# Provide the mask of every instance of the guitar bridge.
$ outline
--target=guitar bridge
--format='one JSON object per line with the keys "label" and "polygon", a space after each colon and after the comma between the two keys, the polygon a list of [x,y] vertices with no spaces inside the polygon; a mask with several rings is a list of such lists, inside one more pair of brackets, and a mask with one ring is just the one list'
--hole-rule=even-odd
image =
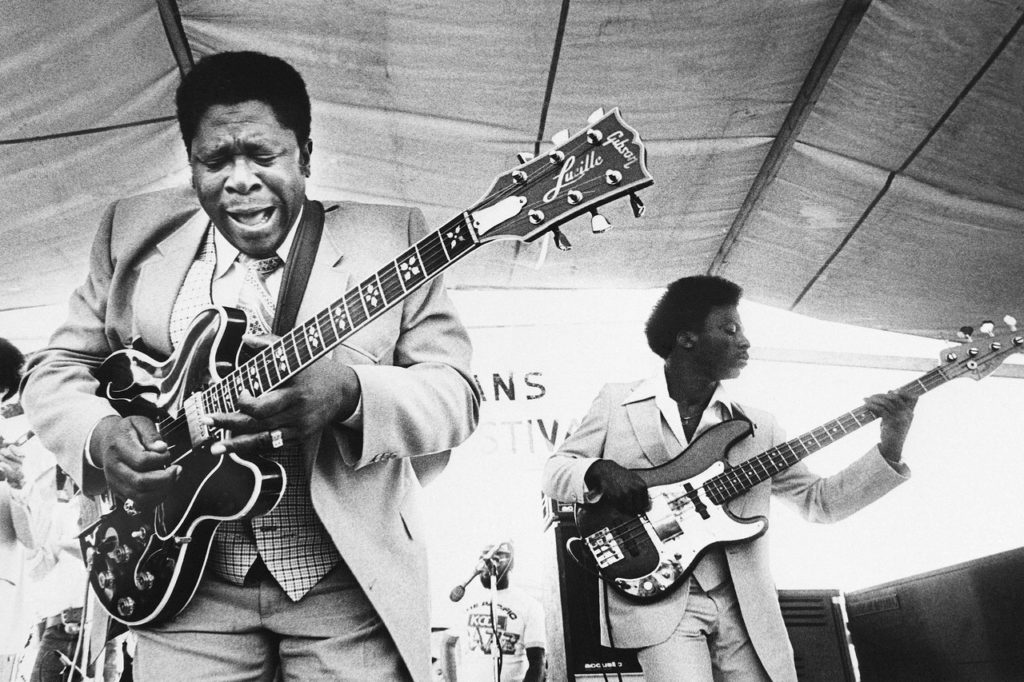
{"label": "guitar bridge", "polygon": [[585,538],[586,542],[597,562],[600,568],[606,568],[624,559],[624,555],[618,543],[610,529],[605,528],[595,533],[591,534]]}

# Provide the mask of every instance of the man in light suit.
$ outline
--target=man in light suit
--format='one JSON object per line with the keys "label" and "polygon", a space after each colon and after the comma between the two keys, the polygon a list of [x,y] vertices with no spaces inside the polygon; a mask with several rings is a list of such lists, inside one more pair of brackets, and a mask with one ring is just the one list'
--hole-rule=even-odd
{"label": "man in light suit", "polygon": [[[255,397],[243,392],[233,412],[204,414],[206,423],[229,431],[212,453],[266,454],[283,465],[288,475],[283,498],[274,511],[253,520],[221,523],[204,575],[190,604],[169,621],[138,628],[134,676],[144,680],[246,679],[429,680],[429,598],[412,457],[447,451],[468,437],[477,424],[480,396],[470,373],[470,343],[439,277],[413,289],[382,316],[279,387]],[[251,326],[244,342],[257,348],[269,344],[268,319],[287,271],[298,226],[314,206],[304,193],[311,152],[309,99],[301,76],[282,60],[255,52],[214,54],[200,61],[185,77],[177,92],[178,119],[192,170],[192,189],[164,191],[121,200],[108,209],[94,243],[87,280],[72,296],[68,318],[29,366],[23,401],[35,429],[66,470],[91,495],[107,489],[143,508],[171,492],[181,472],[152,421],[139,415],[123,418],[94,393],[98,384],[90,370],[112,353],[141,342],[156,355],[171,356],[195,313],[212,304],[245,307]],[[322,232],[296,318],[300,322],[323,310],[426,235],[421,212],[405,208],[344,203],[326,206]]]}
{"label": "man in light suit", "polygon": [[[578,428],[545,464],[543,491],[556,500],[580,503],[601,502],[632,516],[652,508],[647,484],[635,471],[674,462],[684,466],[695,454],[684,449],[709,427],[729,419],[744,419],[751,423],[751,435],[738,441],[728,452],[728,463],[736,465],[786,440],[772,415],[731,402],[720,382],[738,376],[747,362],[749,345],[737,309],[741,287],[719,277],[697,276],[673,281],[653,310],[645,328],[650,348],[664,360],[664,369],[648,379],[628,384],[609,384],[603,388]],[[603,644],[636,650],[648,682],[766,680],[796,682],[793,656],[769,568],[768,541],[766,534],[745,542],[714,546],[700,558],[689,579],[663,599],[638,605],[602,585],[601,596]],[[795,505],[807,519],[819,522],[836,522],[873,501],[904,481],[910,473],[899,460],[917,399],[894,392],[865,399],[869,409],[882,418],[880,443],[838,475],[821,479],[800,462],[755,486],[727,504],[730,512],[741,517],[766,515],[772,493]]]}

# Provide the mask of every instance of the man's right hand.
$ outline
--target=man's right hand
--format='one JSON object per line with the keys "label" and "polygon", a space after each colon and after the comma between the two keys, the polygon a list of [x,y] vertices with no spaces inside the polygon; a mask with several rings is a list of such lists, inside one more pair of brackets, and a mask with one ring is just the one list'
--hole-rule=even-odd
{"label": "man's right hand", "polygon": [[102,468],[110,491],[119,496],[130,499],[138,506],[155,505],[165,498],[180,472],[180,465],[171,465],[172,456],[151,419],[139,416],[123,418],[114,415],[103,418],[96,426],[89,443],[89,452],[94,464]]}
{"label": "man's right hand", "polygon": [[648,486],[636,472],[625,468],[612,460],[600,459],[590,466],[585,475],[585,482],[589,489],[601,494],[602,501],[607,502],[624,513],[636,515],[646,512],[652,507],[648,491]]}

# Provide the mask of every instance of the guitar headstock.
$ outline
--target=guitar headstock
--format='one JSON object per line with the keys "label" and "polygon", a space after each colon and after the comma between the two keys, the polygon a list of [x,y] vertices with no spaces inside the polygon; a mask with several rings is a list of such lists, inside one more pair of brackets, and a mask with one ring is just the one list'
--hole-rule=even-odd
{"label": "guitar headstock", "polygon": [[981,334],[973,339],[974,329],[970,327],[962,327],[958,333],[959,338],[966,338],[968,342],[943,350],[940,354],[940,361],[949,375],[954,376],[968,375],[978,381],[994,371],[1006,358],[1013,354],[1024,351],[1024,335],[1017,330],[1015,318],[1008,316],[1004,319],[1008,328],[1006,332],[996,335],[994,322],[985,321],[978,327]]}
{"label": "guitar headstock", "polygon": [[645,165],[646,152],[637,132],[623,121],[617,108],[606,114],[600,109],[592,115],[589,126],[542,155],[527,161],[497,177],[485,195],[468,213],[482,243],[504,238],[530,242],[568,220],[629,193],[635,214],[639,217],[644,209],[635,192],[654,183]]}

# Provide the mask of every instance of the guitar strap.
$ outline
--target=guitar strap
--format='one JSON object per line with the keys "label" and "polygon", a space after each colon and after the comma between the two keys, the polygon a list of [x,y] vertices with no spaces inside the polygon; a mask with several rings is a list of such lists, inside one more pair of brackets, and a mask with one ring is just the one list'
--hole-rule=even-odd
{"label": "guitar strap", "polygon": [[304,206],[303,214],[290,250],[284,270],[273,322],[273,334],[283,335],[294,327],[300,303],[310,276],[323,229],[325,210],[320,202],[307,199]]}

